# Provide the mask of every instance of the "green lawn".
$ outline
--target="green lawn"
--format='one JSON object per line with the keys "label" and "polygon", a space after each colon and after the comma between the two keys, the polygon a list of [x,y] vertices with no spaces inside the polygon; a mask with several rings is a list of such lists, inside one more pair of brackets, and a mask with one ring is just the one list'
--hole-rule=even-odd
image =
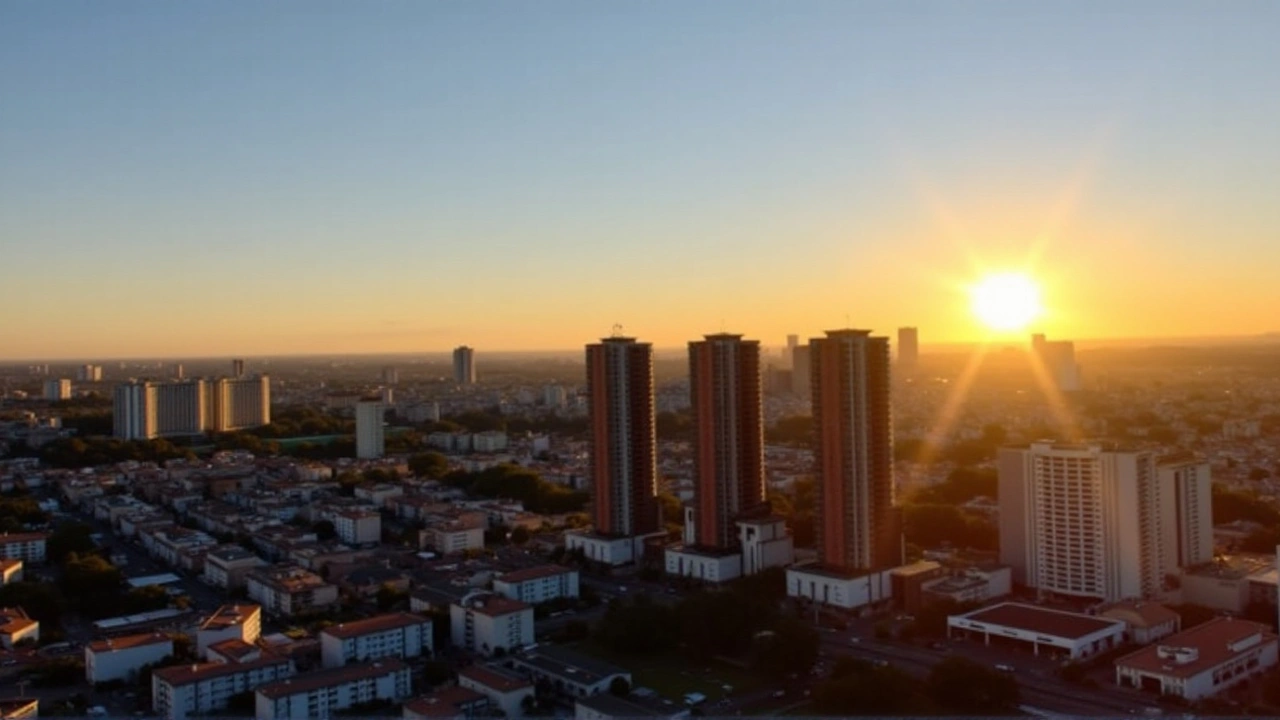
{"label": "green lawn", "polygon": [[688,693],[699,692],[711,699],[717,699],[725,696],[723,685],[731,685],[736,693],[750,688],[755,681],[748,671],[720,662],[712,662],[708,665],[692,665],[679,655],[634,656],[617,654],[588,639],[576,645],[575,650],[610,662],[631,671],[635,686],[648,688],[669,699],[678,700]]}

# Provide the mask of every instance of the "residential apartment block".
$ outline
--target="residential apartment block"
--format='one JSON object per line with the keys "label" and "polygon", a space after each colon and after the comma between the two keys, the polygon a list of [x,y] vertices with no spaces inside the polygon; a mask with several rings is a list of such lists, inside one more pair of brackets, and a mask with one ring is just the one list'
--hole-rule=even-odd
{"label": "residential apartment block", "polygon": [[320,634],[321,654],[324,667],[331,668],[385,658],[406,659],[432,655],[432,621],[428,618],[407,613],[393,613],[352,622],[342,623],[325,628]]}
{"label": "residential apartment block", "polygon": [[412,687],[410,669],[399,660],[387,659],[376,662],[312,672],[305,675],[274,682],[258,687],[255,692],[256,720],[309,720],[313,718],[326,718],[342,710],[379,700],[396,702],[412,696]]}

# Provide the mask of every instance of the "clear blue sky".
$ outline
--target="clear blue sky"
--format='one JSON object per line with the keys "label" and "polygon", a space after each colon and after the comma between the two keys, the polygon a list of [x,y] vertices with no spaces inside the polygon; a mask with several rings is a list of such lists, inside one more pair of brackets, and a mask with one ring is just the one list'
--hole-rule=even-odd
{"label": "clear blue sky", "polygon": [[772,341],[850,322],[879,329],[917,323],[925,340],[963,340],[977,333],[960,287],[985,271],[1030,265],[1050,308],[1039,329],[1077,337],[1236,333],[1275,331],[1280,300],[1280,2],[550,2],[49,2],[2,0],[0,21],[0,357],[74,357],[444,349],[462,343],[497,349],[571,347],[607,333],[616,321],[643,338],[668,346],[722,327]]}

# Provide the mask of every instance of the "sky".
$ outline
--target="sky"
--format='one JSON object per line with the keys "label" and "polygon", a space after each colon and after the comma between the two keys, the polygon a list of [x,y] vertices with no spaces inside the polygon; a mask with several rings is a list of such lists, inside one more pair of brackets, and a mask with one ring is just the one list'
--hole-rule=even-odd
{"label": "sky", "polygon": [[1280,331],[1280,71],[1280,2],[1000,2],[649,0],[642,2],[433,2],[0,0],[0,357],[15,359],[438,351],[462,344],[497,350],[573,348],[611,333],[614,327],[660,346],[676,346],[709,332],[737,331],[772,345],[834,327],[919,327],[922,343],[971,341],[988,335],[970,311],[967,287],[993,271],[1027,271],[1040,285],[1046,311],[1031,329],[1066,339],[1232,335]]}

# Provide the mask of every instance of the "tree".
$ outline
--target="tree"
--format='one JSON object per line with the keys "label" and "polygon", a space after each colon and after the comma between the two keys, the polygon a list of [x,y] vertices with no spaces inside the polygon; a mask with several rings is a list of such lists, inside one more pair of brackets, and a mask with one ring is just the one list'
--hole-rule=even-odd
{"label": "tree", "polygon": [[337,536],[336,528],[333,522],[329,520],[320,520],[312,524],[312,530],[316,535],[318,540],[323,542],[331,540]]}
{"label": "tree", "polygon": [[449,663],[437,660],[427,661],[424,667],[422,678],[427,687],[432,687],[453,681],[455,677],[455,673]]}
{"label": "tree", "polygon": [[61,619],[66,603],[55,585],[45,583],[18,582],[0,587],[0,607],[21,607],[33,619],[41,623],[42,636],[50,631],[61,627]]}
{"label": "tree", "polygon": [[841,658],[832,670],[831,676],[815,690],[815,704],[819,714],[840,716],[860,716],[929,715],[934,714],[926,699],[921,695],[919,682],[899,669],[890,666],[878,667],[867,661]]}
{"label": "tree", "polygon": [[71,554],[83,555],[92,552],[97,548],[91,536],[94,532],[92,527],[83,523],[71,522],[59,525],[48,538],[46,545],[46,554],[49,561],[55,564],[61,564]]}
{"label": "tree", "polygon": [[625,678],[618,676],[611,681],[609,687],[609,694],[619,697],[625,697],[629,695],[631,689],[630,684]]}
{"label": "tree", "polygon": [[378,590],[376,594],[376,604],[380,612],[386,612],[390,610],[407,597],[407,594],[398,590],[391,583],[384,583]]}
{"label": "tree", "polygon": [[121,595],[122,575],[119,569],[98,555],[78,555],[72,554],[66,560],[61,581],[62,593],[84,612],[92,617],[104,617],[117,614]]}
{"label": "tree", "polygon": [[1020,694],[1017,683],[1012,677],[960,656],[950,656],[933,667],[925,684],[927,694],[934,703],[952,713],[974,715],[1003,714],[1014,710],[1018,706]]}
{"label": "tree", "polygon": [[521,546],[527,543],[530,539],[530,533],[524,526],[518,526],[510,532],[510,541],[517,546]]}
{"label": "tree", "polygon": [[448,460],[443,454],[436,452],[425,452],[427,453],[416,454],[410,457],[407,464],[410,471],[418,477],[436,480],[442,478],[449,470]]}

